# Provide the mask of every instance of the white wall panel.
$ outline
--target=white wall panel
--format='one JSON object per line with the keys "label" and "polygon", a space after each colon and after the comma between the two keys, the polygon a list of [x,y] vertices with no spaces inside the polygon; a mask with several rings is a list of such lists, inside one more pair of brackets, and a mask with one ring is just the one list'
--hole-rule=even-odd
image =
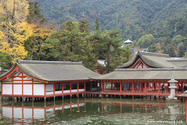
{"label": "white wall panel", "polygon": [[44,117],[44,109],[34,109],[34,119],[43,119]]}
{"label": "white wall panel", "polygon": [[77,92],[77,89],[73,89],[73,90],[70,91],[72,92]]}
{"label": "white wall panel", "polygon": [[80,92],[84,91],[84,89],[79,89],[79,93]]}
{"label": "white wall panel", "polygon": [[22,78],[16,77],[12,79],[16,80],[22,80]]}
{"label": "white wall panel", "polygon": [[23,109],[24,111],[24,118],[28,119],[32,119],[32,109],[23,108],[25,109]]}
{"label": "white wall panel", "polygon": [[23,95],[32,95],[32,84],[24,84],[23,87]]}
{"label": "white wall panel", "polygon": [[14,84],[14,94],[17,95],[22,95],[22,84]]}
{"label": "white wall panel", "polygon": [[34,85],[34,95],[44,95],[44,84],[37,84],[39,85]]}
{"label": "white wall panel", "polygon": [[13,81],[13,83],[22,83],[22,81]]}
{"label": "white wall panel", "polygon": [[22,118],[22,108],[14,108],[14,118]]}
{"label": "white wall panel", "polygon": [[3,84],[3,94],[10,94],[11,96],[12,92],[12,84]]}
{"label": "white wall panel", "polygon": [[12,118],[12,107],[3,107],[2,109],[3,113],[3,117]]}
{"label": "white wall panel", "polygon": [[64,90],[63,93],[70,93],[70,90]]}
{"label": "white wall panel", "polygon": [[23,81],[23,83],[32,83],[32,81]]}

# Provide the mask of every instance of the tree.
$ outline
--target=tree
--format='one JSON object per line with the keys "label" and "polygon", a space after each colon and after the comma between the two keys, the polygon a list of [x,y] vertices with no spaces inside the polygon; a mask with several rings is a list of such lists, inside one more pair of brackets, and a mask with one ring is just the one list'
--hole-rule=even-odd
{"label": "tree", "polygon": [[39,24],[43,24],[45,21],[46,20],[44,16],[40,13],[41,11],[40,7],[39,2],[35,1],[31,1],[33,2],[29,1],[29,6],[28,11],[29,9],[29,14],[27,18],[27,22],[30,23]]}
{"label": "tree", "polygon": [[99,19],[97,16],[94,23],[95,27],[96,32],[97,31],[100,30],[100,26]]}
{"label": "tree", "polygon": [[183,57],[185,53],[186,49],[183,43],[180,43],[178,47],[178,52],[177,53],[178,57]]}
{"label": "tree", "polygon": [[180,35],[178,35],[172,38],[172,43],[175,47],[176,46],[180,43],[184,41],[185,37]]}
{"label": "tree", "polygon": [[93,46],[95,50],[93,51],[98,53],[96,54],[102,56],[102,58],[106,58],[107,60],[107,73],[111,72],[110,71],[110,55],[111,51],[117,51],[122,44],[121,41],[122,39],[120,34],[117,34],[120,32],[114,29],[110,30],[106,30],[102,33],[100,30],[95,32],[92,37],[94,46]]}
{"label": "tree", "polygon": [[[0,45],[0,50],[2,53],[9,54],[11,55],[13,60],[18,59],[24,59],[27,54],[23,45],[25,40],[27,40],[32,34],[32,27],[26,22],[27,16],[29,12],[28,9],[29,5],[27,1],[28,0],[1,0],[0,7],[0,17],[2,20],[2,22],[0,24],[0,31],[3,32],[4,36],[2,40],[1,38]],[[11,67],[10,65],[9,68]]]}
{"label": "tree", "polygon": [[152,34],[147,34],[143,36],[139,39],[137,44],[138,44],[140,48],[146,48],[150,46],[153,42],[154,38]]}
{"label": "tree", "polygon": [[82,18],[80,22],[79,23],[79,27],[78,27],[81,32],[84,32],[88,34],[90,33],[89,21],[84,18],[84,16],[82,16]]}
{"label": "tree", "polygon": [[167,48],[168,48],[168,53],[171,57],[175,57],[176,56],[174,48],[174,45],[173,47],[170,43]]}

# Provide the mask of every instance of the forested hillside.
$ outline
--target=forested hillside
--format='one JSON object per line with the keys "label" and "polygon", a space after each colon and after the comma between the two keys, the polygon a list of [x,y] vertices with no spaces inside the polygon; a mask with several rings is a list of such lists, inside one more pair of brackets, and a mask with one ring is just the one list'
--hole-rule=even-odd
{"label": "forested hillside", "polygon": [[[119,30],[122,36],[123,40],[125,40],[128,38],[135,40],[141,32],[155,24],[156,24],[162,20],[165,22],[165,20],[169,19],[170,15],[174,14],[179,15],[178,13],[182,14],[184,13],[180,11],[167,15],[170,13],[170,9],[175,10],[175,9],[171,7],[175,6],[173,5],[181,7],[180,10],[184,10],[186,3],[184,0],[180,0],[180,3],[175,0],[37,0],[41,6],[41,13],[45,16],[47,20],[54,20],[60,24],[69,20],[76,21],[80,21],[82,15],[85,15],[87,20],[90,22],[90,26],[92,31],[94,30],[94,21],[97,16],[100,21],[102,30],[115,28],[115,29]],[[166,12],[165,16],[162,16],[162,12]]]}

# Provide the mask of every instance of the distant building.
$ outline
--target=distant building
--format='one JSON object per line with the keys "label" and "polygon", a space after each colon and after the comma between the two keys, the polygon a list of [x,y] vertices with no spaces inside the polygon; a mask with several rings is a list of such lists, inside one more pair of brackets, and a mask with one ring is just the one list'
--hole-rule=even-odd
{"label": "distant building", "polygon": [[129,40],[124,41],[123,43],[123,47],[127,45],[133,44],[132,43],[132,41],[128,39]]}

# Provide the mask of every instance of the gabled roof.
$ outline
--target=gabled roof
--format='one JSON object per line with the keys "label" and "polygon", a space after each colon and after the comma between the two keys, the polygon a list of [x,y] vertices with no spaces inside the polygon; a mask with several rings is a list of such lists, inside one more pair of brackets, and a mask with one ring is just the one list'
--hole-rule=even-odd
{"label": "gabled roof", "polygon": [[53,61],[42,61],[24,60],[18,60],[14,67],[11,69],[6,73],[0,76],[0,78],[1,78],[7,74],[12,70],[13,70],[16,65],[20,68],[20,70],[24,72],[24,73],[37,79],[43,80],[46,81],[61,81],[80,80],[89,80],[91,76],[92,77],[95,77],[100,75],[90,70],[83,66],[81,62],[71,62]]}
{"label": "gabled roof", "polygon": [[163,54],[148,52],[138,52],[134,58],[128,62],[121,66],[117,67],[117,69],[122,68],[130,68],[139,58],[148,66],[152,68],[178,68],[178,66],[174,65],[174,64],[167,61],[167,59],[171,59],[170,58],[169,54]]}

